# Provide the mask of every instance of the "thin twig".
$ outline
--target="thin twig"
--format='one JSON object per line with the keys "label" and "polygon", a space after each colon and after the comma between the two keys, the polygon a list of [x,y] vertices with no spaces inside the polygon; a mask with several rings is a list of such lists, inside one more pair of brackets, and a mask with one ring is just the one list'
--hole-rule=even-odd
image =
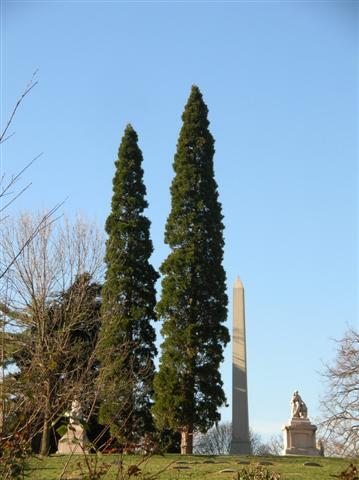
{"label": "thin twig", "polygon": [[38,83],[38,81],[34,82],[34,79],[36,75],[38,70],[36,70],[33,74],[33,75],[30,81],[25,88],[25,89],[15,105],[7,123],[2,133],[0,133],[0,144],[7,140],[10,137],[6,137],[7,130],[8,130],[19,107],[24,99],[28,94]]}

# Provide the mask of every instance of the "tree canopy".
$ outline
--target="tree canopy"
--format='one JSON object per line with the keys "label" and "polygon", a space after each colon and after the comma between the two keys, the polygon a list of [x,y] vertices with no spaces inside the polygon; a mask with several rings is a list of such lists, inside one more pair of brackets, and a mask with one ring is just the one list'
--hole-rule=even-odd
{"label": "tree canopy", "polygon": [[113,182],[112,210],[106,221],[106,231],[108,235],[105,258],[107,269],[103,290],[102,323],[98,351],[101,367],[99,380],[102,391],[102,403],[100,409],[100,422],[110,425],[111,434],[121,440],[133,441],[152,429],[152,417],[150,411],[153,388],[154,364],[153,360],[157,352],[155,345],[155,331],[151,323],[156,320],[155,307],[155,285],[158,275],[149,261],[153,249],[150,237],[150,221],[143,213],[148,205],[145,199],[146,189],[143,181],[142,154],[138,144],[138,137],[132,126],[128,125],[125,130],[115,164],[116,169]]}
{"label": "tree canopy", "polygon": [[162,295],[157,307],[158,313],[163,319],[162,333],[164,337],[159,371],[155,380],[155,405],[153,409],[157,424],[161,427],[168,427],[182,432],[182,453],[191,453],[193,429],[205,431],[221,418],[217,408],[226,402],[219,367],[223,357],[223,349],[229,340],[228,330],[224,325],[227,314],[226,278],[222,264],[224,247],[222,215],[214,173],[213,159],[214,153],[214,140],[209,130],[208,110],[198,87],[193,86],[182,117],[183,123],[180,133],[173,165],[175,174],[171,187],[172,204],[165,231],[165,241],[172,250],[161,266],[162,279]]}

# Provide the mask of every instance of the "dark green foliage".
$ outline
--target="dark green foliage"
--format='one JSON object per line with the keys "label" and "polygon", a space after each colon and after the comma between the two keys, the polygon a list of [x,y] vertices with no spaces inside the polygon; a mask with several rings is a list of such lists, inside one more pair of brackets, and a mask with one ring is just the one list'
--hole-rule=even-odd
{"label": "dark green foliage", "polygon": [[222,217],[213,167],[214,140],[208,129],[209,123],[207,119],[208,111],[198,87],[193,86],[182,117],[183,123],[173,164],[175,173],[171,188],[172,208],[166,224],[165,241],[172,251],[162,265],[162,296],[157,308],[164,321],[162,331],[164,338],[159,372],[155,379],[155,405],[153,410],[158,426],[191,433],[194,428],[205,431],[221,418],[218,409],[226,401],[219,369],[220,363],[223,359],[223,348],[229,340],[228,330],[224,325],[227,313],[227,296],[225,290],[225,273],[222,265],[224,241]]}
{"label": "dark green foliage", "polygon": [[[0,312],[17,322],[18,328],[8,334],[9,348],[5,350],[5,360],[9,369],[3,383],[6,410],[11,413],[6,415],[4,430],[9,432],[20,430],[24,424],[29,423],[23,438],[27,438],[36,452],[40,451],[40,442],[45,452],[56,451],[57,443],[52,431],[48,428],[50,423],[57,424],[62,414],[68,407],[74,396],[79,397],[85,409],[91,401],[89,393],[94,391],[97,368],[93,354],[96,344],[99,330],[101,301],[100,297],[101,285],[92,281],[90,274],[84,273],[76,278],[71,286],[63,292],[58,292],[46,303],[41,311],[36,308],[36,300],[23,311],[12,311],[0,304]],[[43,430],[44,421],[47,429],[45,434]],[[52,419],[45,422],[46,416]]]}
{"label": "dark green foliage", "polygon": [[[25,327],[10,334],[12,347],[6,360],[8,365],[16,366],[16,370],[13,376],[20,381],[24,372],[28,375],[38,349],[37,344],[42,342],[40,336],[47,339],[42,349],[47,349],[45,355],[49,358],[55,357],[55,350],[61,346],[62,350],[56,359],[53,368],[57,370],[56,376],[69,375],[71,371],[71,379],[75,380],[75,375],[79,380],[83,375],[83,370],[88,368],[89,359],[96,345],[100,323],[101,299],[100,301],[101,286],[97,283],[92,282],[90,274],[84,273],[77,277],[72,285],[64,292],[57,293],[51,301],[47,303],[45,311],[41,313],[47,317],[40,323],[36,319],[37,312],[35,307],[29,306],[26,312],[10,312],[0,305],[0,311],[15,319],[20,320]],[[39,375],[38,371],[33,367],[35,377]],[[39,332],[41,325],[44,331]]]}
{"label": "dark green foliage", "polygon": [[118,159],[115,163],[116,171],[113,181],[112,211],[106,222],[106,231],[108,235],[105,258],[107,266],[106,278],[102,293],[103,297],[103,317],[98,352],[101,363],[100,384],[102,391],[102,404],[100,410],[100,422],[110,425],[112,435],[121,440],[134,441],[152,428],[152,418],[150,412],[154,366],[153,360],[157,352],[155,346],[155,331],[151,324],[151,320],[156,320],[155,311],[155,285],[158,275],[149,262],[153,249],[149,234],[150,222],[142,213],[148,205],[145,199],[146,190],[143,182],[142,155],[137,143],[137,135],[132,126],[127,125],[119,150]]}
{"label": "dark green foliage", "polygon": [[158,444],[160,451],[173,454],[180,453],[181,436],[179,432],[166,429],[164,429],[157,433],[159,437]]}

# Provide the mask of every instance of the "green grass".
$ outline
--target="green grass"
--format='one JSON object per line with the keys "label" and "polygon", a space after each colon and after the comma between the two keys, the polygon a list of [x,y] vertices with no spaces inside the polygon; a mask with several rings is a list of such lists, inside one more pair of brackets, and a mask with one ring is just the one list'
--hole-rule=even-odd
{"label": "green grass", "polygon": [[[234,478],[234,473],[218,473],[222,470],[229,469],[239,471],[248,465],[239,464],[240,461],[249,461],[251,465],[255,465],[262,461],[271,461],[273,465],[264,467],[282,473],[282,480],[319,480],[334,479],[333,475],[337,475],[349,465],[349,460],[336,458],[288,457],[220,456],[184,456],[168,454],[164,456],[155,455],[139,466],[144,472],[151,473],[165,469],[157,478],[161,480],[193,480],[230,479]],[[41,460],[34,457],[30,462],[28,472],[29,478],[35,480],[57,480],[69,458],[68,456],[52,456],[47,459]],[[70,461],[68,470],[62,479],[80,479],[78,463],[84,461],[83,456],[73,456]],[[113,462],[119,461],[119,455],[105,455],[100,457],[100,462],[112,465],[105,477],[106,480],[115,479],[118,468]],[[138,464],[141,460],[141,456],[131,455],[123,458],[125,468],[132,464]],[[320,467],[302,465],[308,461],[313,461],[319,463]],[[89,458],[95,459],[92,454]],[[174,467],[183,467],[178,470]],[[204,463],[211,461],[215,463]]]}

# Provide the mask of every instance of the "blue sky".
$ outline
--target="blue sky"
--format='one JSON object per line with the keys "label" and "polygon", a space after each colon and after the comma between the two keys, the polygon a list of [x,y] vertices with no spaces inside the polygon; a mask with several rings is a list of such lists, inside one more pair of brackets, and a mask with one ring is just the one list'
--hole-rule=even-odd
{"label": "blue sky", "polygon": [[[2,125],[32,72],[38,68],[39,85],[24,102],[14,124],[15,136],[2,147],[2,172],[15,173],[40,152],[45,153],[25,175],[34,184],[16,203],[13,210],[49,208],[67,197],[63,211],[71,216],[79,211],[96,220],[101,228],[109,212],[114,162],[125,125],[130,121],[137,131],[143,155],[154,251],[152,262],[157,269],[169,251],[163,241],[164,226],[170,207],[169,187],[173,176],[172,163],[181,122],[181,115],[192,84],[199,85],[209,109],[210,129],[216,141],[215,169],[224,215],[226,240],[224,266],[227,274],[229,296],[237,274],[245,285],[250,423],[260,434],[278,433],[290,415],[289,402],[293,390],[299,389],[313,419],[318,413],[319,398],[323,391],[320,376],[323,361],[332,360],[335,346],[331,338],[340,338],[349,325],[358,326],[358,180],[357,171],[358,149],[358,2],[269,2],[117,2],[1,1],[1,103]],[[229,344],[222,369],[227,397],[231,402],[231,348]],[[223,420],[231,419],[231,408],[222,409]],[[231,329],[231,303],[227,323]]]}

